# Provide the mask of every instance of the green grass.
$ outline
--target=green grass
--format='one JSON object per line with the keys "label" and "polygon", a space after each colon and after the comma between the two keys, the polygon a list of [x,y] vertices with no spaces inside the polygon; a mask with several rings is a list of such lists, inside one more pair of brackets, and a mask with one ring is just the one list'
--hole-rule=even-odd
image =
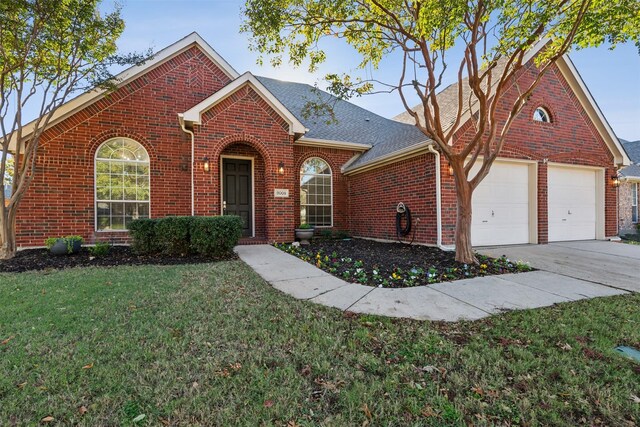
{"label": "green grass", "polygon": [[545,309],[508,313],[479,322],[444,324],[352,315],[293,299],[271,288],[239,260],[208,265],[98,268],[19,274],[0,274],[0,341],[10,339],[0,346],[0,425],[38,425],[45,416],[55,418],[49,425],[335,425],[405,426],[416,425],[570,425],[583,424],[630,425],[640,418],[640,404],[633,401],[633,396],[640,396],[640,366],[612,351],[618,344],[640,345],[640,294],[566,304]]}

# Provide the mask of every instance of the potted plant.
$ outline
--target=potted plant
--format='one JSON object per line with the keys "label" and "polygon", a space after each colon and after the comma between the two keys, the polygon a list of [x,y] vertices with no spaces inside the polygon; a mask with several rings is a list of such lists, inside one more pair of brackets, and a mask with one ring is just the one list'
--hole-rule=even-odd
{"label": "potted plant", "polygon": [[45,244],[52,254],[56,255],[73,254],[79,252],[82,246],[83,238],[80,236],[65,236],[67,237],[51,238],[46,239]]}
{"label": "potted plant", "polygon": [[300,244],[305,245],[310,245],[309,239],[313,238],[314,232],[314,227],[307,223],[302,223],[299,227],[295,229],[295,235],[296,239],[300,240]]}

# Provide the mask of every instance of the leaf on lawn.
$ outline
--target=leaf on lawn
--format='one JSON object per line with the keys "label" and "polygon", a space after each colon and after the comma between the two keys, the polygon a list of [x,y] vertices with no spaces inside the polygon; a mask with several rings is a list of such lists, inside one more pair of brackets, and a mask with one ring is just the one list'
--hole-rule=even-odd
{"label": "leaf on lawn", "polygon": [[366,417],[370,420],[372,419],[372,414],[367,404],[365,402],[362,407],[362,409]]}
{"label": "leaf on lawn", "polygon": [[264,404],[263,402],[264,407],[269,408],[273,406],[274,404],[275,403],[271,400],[266,400],[265,402],[264,400]]}
{"label": "leaf on lawn", "polygon": [[311,367],[309,365],[305,365],[302,369],[301,371],[301,375],[306,376],[310,375],[311,373]]}
{"label": "leaf on lawn", "polygon": [[199,383],[196,381],[195,380],[192,384],[192,388],[196,389],[197,388],[199,387]]}
{"label": "leaf on lawn", "polygon": [[93,363],[89,363],[91,364],[88,364],[82,367],[82,369],[89,369],[93,368],[94,364]]}
{"label": "leaf on lawn", "polygon": [[41,422],[46,423],[47,423],[51,422],[55,420],[54,417],[50,416],[46,416],[48,417],[44,417],[41,421]]}
{"label": "leaf on lawn", "polygon": [[632,401],[637,404],[640,404],[640,397],[639,397],[635,395],[631,394],[630,399]]}
{"label": "leaf on lawn", "polygon": [[6,345],[7,344],[14,338],[16,337],[13,335],[9,337],[1,342],[2,345]]}
{"label": "leaf on lawn", "polygon": [[563,344],[559,342],[558,341],[557,345],[559,348],[565,351],[569,351],[573,349],[572,348],[570,344],[566,343]]}
{"label": "leaf on lawn", "polygon": [[146,414],[141,414],[133,418],[132,422],[136,423],[141,421],[145,419],[146,418]]}
{"label": "leaf on lawn", "polygon": [[483,396],[485,394],[484,390],[480,387],[473,387],[472,386],[471,391],[480,396]]}
{"label": "leaf on lawn", "polygon": [[438,414],[431,406],[427,406],[421,411],[421,415],[426,418],[435,417],[439,416],[438,415]]}
{"label": "leaf on lawn", "polygon": [[287,423],[287,427],[300,427],[302,426],[295,421],[296,420],[292,420]]}
{"label": "leaf on lawn", "polygon": [[17,387],[21,389],[25,387],[27,384],[27,382],[22,382],[24,383],[17,384]]}
{"label": "leaf on lawn", "polygon": [[83,405],[78,408],[78,411],[81,416],[82,415],[86,414],[88,411],[87,407]]}

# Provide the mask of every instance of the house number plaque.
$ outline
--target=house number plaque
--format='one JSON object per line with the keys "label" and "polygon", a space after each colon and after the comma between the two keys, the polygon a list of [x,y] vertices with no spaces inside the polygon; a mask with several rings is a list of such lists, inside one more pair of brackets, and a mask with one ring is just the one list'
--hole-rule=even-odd
{"label": "house number plaque", "polygon": [[287,189],[274,189],[274,197],[279,198],[288,198],[289,196],[289,190]]}

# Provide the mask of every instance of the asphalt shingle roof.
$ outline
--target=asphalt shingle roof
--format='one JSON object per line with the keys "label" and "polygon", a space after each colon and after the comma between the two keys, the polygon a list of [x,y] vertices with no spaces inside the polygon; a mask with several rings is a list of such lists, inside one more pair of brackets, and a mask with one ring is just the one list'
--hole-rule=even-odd
{"label": "asphalt shingle roof", "polygon": [[628,141],[621,139],[620,140],[632,163],[631,165],[624,168],[620,171],[620,175],[624,177],[640,178],[640,140],[636,141]]}
{"label": "asphalt shingle roof", "polygon": [[[413,125],[400,122],[385,118],[307,84],[288,82],[265,77],[255,76],[273,96],[274,96],[309,130],[304,137],[320,139],[367,144],[373,146],[347,168],[351,169],[380,157],[411,146],[428,141],[427,137]],[[331,116],[325,112],[314,113],[306,118],[304,113],[310,103],[326,103],[332,107],[336,122],[331,122]]]}
{"label": "asphalt shingle roof", "polygon": [[640,140],[634,141],[626,141],[620,138],[620,141],[622,144],[630,159],[633,163],[640,164]]}

